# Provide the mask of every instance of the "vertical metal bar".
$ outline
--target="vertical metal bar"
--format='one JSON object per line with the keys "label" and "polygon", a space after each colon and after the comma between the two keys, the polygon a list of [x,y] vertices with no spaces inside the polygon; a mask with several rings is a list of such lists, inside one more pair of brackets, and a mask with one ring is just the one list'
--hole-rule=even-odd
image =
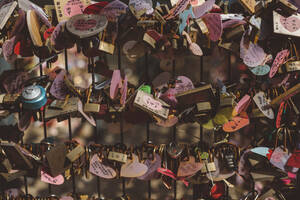
{"label": "vertical metal bar", "polygon": [[[75,178],[73,162],[71,168],[70,172],[71,170],[72,182],[72,189],[74,195],[76,192]],[[72,130],[71,117],[69,114],[68,119],[68,128],[69,136],[69,140],[72,140]],[[68,59],[67,49],[64,50],[65,67],[67,74],[69,74]]]}
{"label": "vertical metal bar", "polygon": [[[27,177],[25,174],[24,179],[24,184],[25,190],[25,194],[28,195],[28,186]],[[22,137],[21,143],[23,146],[24,142],[23,139]],[[19,119],[20,117],[20,111],[19,113]],[[24,131],[23,134],[24,136]]]}
{"label": "vertical metal bar", "polygon": [[[47,137],[47,128],[45,118],[45,106],[44,109],[42,111],[43,129],[44,133],[44,139],[48,138]],[[51,184],[48,184],[48,193],[51,194],[52,192]],[[44,75],[43,74],[42,63],[40,66],[40,76]],[[51,63],[47,61],[47,65],[48,69],[49,67],[51,64]],[[42,61],[41,59],[40,62]]]}
{"label": "vertical metal bar", "polygon": [[227,59],[228,65],[228,77],[230,83],[231,81],[232,76],[231,63],[231,53],[232,52],[228,51],[228,59],[227,57],[228,61]]}
{"label": "vertical metal bar", "polygon": [[[177,196],[177,182],[176,179],[173,183],[173,190],[174,200],[176,200]],[[176,141],[176,126],[175,124],[172,130],[172,141]],[[173,59],[172,68],[173,79],[174,77],[175,79],[175,68],[176,64],[175,59]],[[175,163],[173,164],[176,164],[176,161],[171,161]],[[177,168],[177,166],[174,167]]]}
{"label": "vertical metal bar", "polygon": [[[146,50],[145,57],[145,68],[146,72],[145,70],[146,80],[146,84],[149,84],[150,80],[149,82],[149,73],[148,69],[149,71],[148,64],[148,53]],[[146,138],[148,144],[150,140],[150,125],[149,121],[147,121],[146,126]],[[151,189],[152,191],[151,186],[151,180],[149,180],[148,183],[148,199],[150,200],[151,198],[151,191],[152,193]]]}
{"label": "vertical metal bar", "polygon": [[[195,200],[199,198],[200,194],[199,195],[199,190],[200,184],[194,184],[193,187],[193,199]],[[204,77],[203,66],[203,61],[204,57],[202,55],[200,58],[200,75],[199,73],[200,82],[203,82]],[[201,124],[200,123],[199,131],[200,143],[201,147],[201,151],[203,151],[203,128]]]}
{"label": "vertical metal bar", "polygon": [[[123,114],[121,111],[120,116],[120,141],[122,145],[124,142],[123,124]],[[122,67],[121,64],[121,49],[119,41],[117,44],[118,54],[118,68],[120,71]],[[125,180],[123,177],[122,179],[122,189],[123,195],[127,195],[126,194]]]}
{"label": "vertical metal bar", "polygon": [[[94,87],[92,87],[94,90],[95,82],[95,66],[96,68],[93,56],[91,59],[92,69],[92,86]],[[97,191],[98,197],[100,200],[101,194],[101,184],[100,180],[101,181],[99,176],[96,177],[97,183]],[[98,130],[98,121],[100,121],[96,119],[96,125],[94,129],[95,138],[95,142],[97,145],[99,141]]]}

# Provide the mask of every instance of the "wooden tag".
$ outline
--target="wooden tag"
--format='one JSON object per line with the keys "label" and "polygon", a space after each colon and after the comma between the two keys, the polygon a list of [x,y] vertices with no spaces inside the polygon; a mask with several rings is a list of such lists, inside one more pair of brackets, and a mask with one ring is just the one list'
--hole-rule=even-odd
{"label": "wooden tag", "polygon": [[108,159],[111,160],[117,161],[119,162],[126,163],[127,161],[127,155],[122,153],[110,151],[108,155]]}
{"label": "wooden tag", "polygon": [[90,161],[89,170],[91,173],[97,176],[107,179],[111,179],[115,178],[117,174],[115,170],[112,168],[106,165],[105,165],[101,162],[100,161],[98,155],[94,154],[91,159]]}
{"label": "wooden tag", "polygon": [[54,0],[55,7],[57,15],[57,18],[59,22],[66,20],[67,20],[71,17],[78,14],[82,14],[84,10],[84,8],[91,4],[90,0],[72,0],[74,1],[66,0]]}
{"label": "wooden tag", "polygon": [[26,14],[26,19],[28,28],[30,35],[32,41],[34,46],[41,47],[43,46],[43,43],[42,38],[40,32],[40,25],[38,17],[35,11],[36,10],[28,10]]}
{"label": "wooden tag", "polygon": [[204,164],[200,162],[195,162],[195,158],[194,156],[190,156],[189,159],[189,161],[184,161],[180,162],[177,175],[179,177],[184,177],[191,176],[195,174],[200,170],[203,168]]}
{"label": "wooden tag", "polygon": [[9,19],[12,14],[17,6],[17,2],[15,1],[8,3],[2,6],[0,10],[0,30],[2,30],[5,26]]}
{"label": "wooden tag", "polygon": [[148,168],[147,166],[141,163],[139,163],[138,156],[134,154],[132,154],[132,160],[128,159],[127,158],[127,162],[121,166],[120,176],[122,177],[126,177],[133,178],[138,177],[143,175],[147,172]]}
{"label": "wooden tag", "polygon": [[282,94],[272,100],[270,104],[273,106],[278,106],[282,101],[286,100],[300,92],[300,83],[298,83],[298,84],[294,86]]}
{"label": "wooden tag", "polygon": [[298,13],[297,13],[286,18],[277,13],[278,12],[273,11],[273,23],[274,33],[282,34],[287,35],[300,37],[300,14]]}
{"label": "wooden tag", "polygon": [[17,144],[10,142],[11,143],[7,142],[3,141],[5,142],[1,142],[0,146],[1,146],[5,153],[8,159],[11,164],[13,169],[25,170],[32,169],[33,167],[32,163],[24,156],[20,149],[21,147]]}
{"label": "wooden tag", "polygon": [[65,167],[64,165],[67,152],[67,148],[66,148],[65,144],[60,144],[53,147],[48,151],[45,154],[48,163],[50,175],[54,177],[57,176],[65,171]]}
{"label": "wooden tag", "polygon": [[250,14],[254,14],[255,12],[256,1],[254,0],[239,0],[239,1],[246,10],[247,8],[247,10]]}
{"label": "wooden tag", "polygon": [[164,119],[166,119],[168,118],[169,110],[167,107],[169,107],[166,103],[159,99],[154,99],[152,95],[139,90],[137,93],[137,94],[134,101],[134,105],[140,108],[145,111],[155,115]]}
{"label": "wooden tag", "polygon": [[72,162],[76,161],[79,157],[83,155],[85,151],[83,147],[81,145],[77,145],[72,151],[71,149],[71,153],[70,151],[66,156],[70,162]]}

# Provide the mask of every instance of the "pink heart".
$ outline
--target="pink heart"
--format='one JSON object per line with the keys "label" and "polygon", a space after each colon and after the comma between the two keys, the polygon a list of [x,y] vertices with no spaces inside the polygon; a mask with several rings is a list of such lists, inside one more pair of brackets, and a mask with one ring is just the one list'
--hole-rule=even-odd
{"label": "pink heart", "polygon": [[280,16],[280,21],[281,23],[284,27],[286,29],[290,32],[294,32],[299,30],[300,28],[300,21],[297,17],[293,16],[291,16],[287,18],[286,18],[282,16]]}

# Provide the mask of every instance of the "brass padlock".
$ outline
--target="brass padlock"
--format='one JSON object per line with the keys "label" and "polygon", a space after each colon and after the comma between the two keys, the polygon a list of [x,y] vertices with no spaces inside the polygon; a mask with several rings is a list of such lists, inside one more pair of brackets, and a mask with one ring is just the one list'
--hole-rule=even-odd
{"label": "brass padlock", "polygon": [[99,50],[103,51],[110,54],[113,54],[115,49],[114,41],[113,39],[112,43],[107,43],[109,42],[104,41],[106,36],[106,30],[104,30],[101,35],[101,40],[99,46]]}

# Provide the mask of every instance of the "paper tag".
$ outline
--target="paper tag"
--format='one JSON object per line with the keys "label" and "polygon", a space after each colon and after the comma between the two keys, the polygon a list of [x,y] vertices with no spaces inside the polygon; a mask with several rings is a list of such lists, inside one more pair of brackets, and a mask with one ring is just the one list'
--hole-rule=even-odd
{"label": "paper tag", "polygon": [[202,16],[207,12],[210,11],[215,3],[215,0],[210,0],[206,1],[201,5],[193,8],[193,11],[196,19],[200,18]]}
{"label": "paper tag", "polygon": [[82,14],[86,6],[90,5],[90,0],[54,0],[55,7],[57,15],[57,18],[59,22],[66,20],[67,20],[71,17],[80,14]]}
{"label": "paper tag", "polygon": [[64,77],[66,73],[65,70],[61,70],[61,72],[57,75],[56,76],[51,86],[50,90],[50,94],[54,96],[57,99],[61,99],[61,100],[65,99],[67,94],[68,94],[68,89],[66,85],[65,84]]}
{"label": "paper tag", "polygon": [[209,32],[209,36],[212,41],[214,41],[214,42],[219,40],[222,34],[222,32],[223,30],[221,17],[219,13],[209,13],[203,16],[203,20],[204,20],[208,28]]}
{"label": "paper tag", "polygon": [[274,113],[272,109],[271,108],[267,108],[267,109],[265,108],[269,106],[269,103],[266,97],[264,92],[258,92],[253,98],[254,101],[263,114],[270,119],[274,119]]}
{"label": "paper tag", "polygon": [[17,6],[17,2],[13,1],[14,2],[8,3],[4,5],[0,8],[0,30],[2,30],[10,17]]}
{"label": "paper tag", "polygon": [[270,69],[270,66],[266,64],[264,65],[260,65],[253,68],[250,68],[250,71],[254,74],[258,76],[263,76],[269,73]]}
{"label": "paper tag", "polygon": [[125,154],[116,152],[110,151],[108,157],[109,160],[114,160],[119,162],[126,163],[127,161],[127,155]]}
{"label": "paper tag", "polygon": [[[249,67],[255,67],[262,64],[264,60],[266,57],[266,55],[263,49],[259,46],[250,42],[249,47],[248,49],[245,49],[244,44],[244,40],[243,38],[241,41],[240,47],[241,45],[241,58],[242,58],[244,63]],[[242,37],[244,38],[244,36]]]}
{"label": "paper tag", "polygon": [[195,157],[193,156],[189,156],[189,161],[181,161],[179,165],[177,176],[180,177],[184,177],[191,176],[195,174],[200,170],[202,169],[203,165],[203,163],[199,162],[195,162]]}
{"label": "paper tag", "polygon": [[289,54],[289,50],[285,49],[287,50],[283,50],[278,53],[277,54],[273,62],[269,75],[270,78],[274,77],[274,76],[277,72],[279,67],[283,64],[285,60],[288,56]]}
{"label": "paper tag", "polygon": [[223,125],[223,130],[226,132],[234,132],[246,126],[250,123],[249,119],[246,113],[244,112],[243,112],[238,116],[236,116],[229,121]]}
{"label": "paper tag", "polygon": [[108,166],[107,166],[100,162],[98,155],[94,154],[91,159],[90,161],[89,170],[91,173],[97,176],[107,179],[111,179],[115,178],[117,174],[115,170],[112,168]]}
{"label": "paper tag", "polygon": [[126,163],[121,166],[120,176],[124,177],[128,177],[132,178],[141,176],[145,174],[147,172],[148,168],[147,166],[143,164],[138,162],[138,158],[137,155],[133,154],[132,155],[133,160],[129,160],[129,158]]}
{"label": "paper tag", "polygon": [[290,17],[286,18],[277,13],[278,12],[273,11],[273,19],[274,23],[273,24],[274,32],[280,34],[295,36],[300,37],[300,15],[299,13],[291,15]]}
{"label": "paper tag", "polygon": [[55,176],[57,177],[52,177],[48,174],[42,170],[41,171],[41,181],[43,181],[43,182],[55,185],[60,185],[64,183],[64,177],[61,175]]}

